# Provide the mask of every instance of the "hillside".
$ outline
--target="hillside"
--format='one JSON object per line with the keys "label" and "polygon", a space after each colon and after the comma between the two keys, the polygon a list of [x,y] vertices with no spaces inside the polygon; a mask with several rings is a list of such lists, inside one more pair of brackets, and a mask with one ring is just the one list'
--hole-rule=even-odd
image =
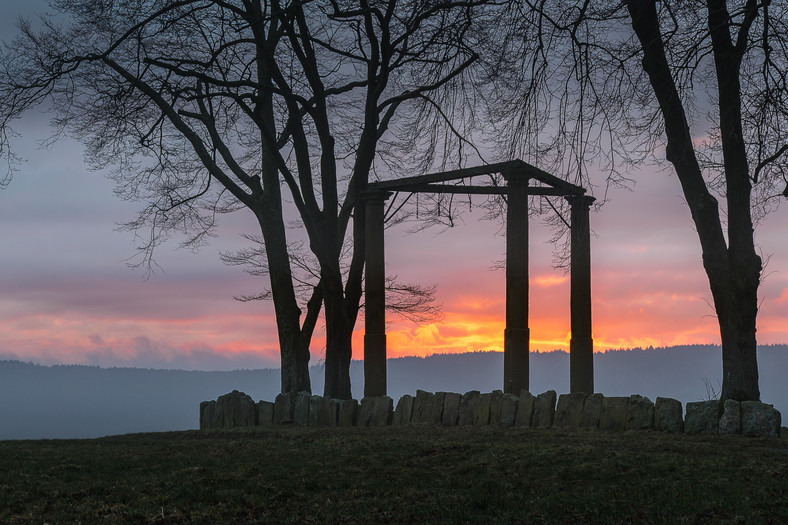
{"label": "hillside", "polygon": [[0,523],[143,523],[154,524],[199,523],[564,523],[568,524],[653,523],[788,523],[785,495],[788,490],[788,440],[705,435],[652,434],[647,432],[617,433],[520,428],[400,426],[384,428],[313,429],[289,426],[275,429],[254,428],[225,431],[136,434],[94,440],[0,441]]}

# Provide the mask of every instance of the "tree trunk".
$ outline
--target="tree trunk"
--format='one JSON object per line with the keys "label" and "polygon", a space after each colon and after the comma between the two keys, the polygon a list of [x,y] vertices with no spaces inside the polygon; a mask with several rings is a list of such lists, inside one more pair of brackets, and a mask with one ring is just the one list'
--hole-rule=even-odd
{"label": "tree trunk", "polygon": [[[760,399],[756,344],[757,286],[757,281],[754,286],[740,287],[736,290],[732,290],[730,307],[723,313],[718,310],[718,315],[722,340],[723,378],[721,400],[734,399],[739,401]],[[732,283],[731,288],[736,287]]]}
{"label": "tree trunk", "polygon": [[745,8],[744,24],[733,25],[724,0],[708,0],[708,22],[712,45],[719,96],[718,101],[728,217],[728,275],[725,305],[717,309],[721,332],[723,356],[723,372],[722,399],[759,400],[756,334],[757,299],[762,263],[755,250],[754,231],[751,213],[751,196],[752,188],[742,122],[741,93],[741,61],[746,50],[732,41],[732,30],[738,29],[737,42],[746,42],[750,23],[757,14],[756,4],[750,1]]}
{"label": "tree trunk", "polygon": [[[738,60],[720,52],[723,42],[712,36],[720,94],[720,120],[727,187],[728,219],[728,243],[723,233],[718,202],[708,191],[694,148],[684,107],[665,53],[664,40],[661,34],[655,0],[626,0],[632,26],[643,49],[642,67],[648,75],[664,120],[667,140],[666,157],[674,166],[693,219],[702,248],[704,268],[708,277],[720,328],[723,358],[723,381],[721,399],[759,400],[756,338],[757,294],[762,263],[755,251],[750,206],[750,187],[746,155],[741,130],[740,100],[738,88]],[[721,24],[712,21],[710,16],[711,33]],[[730,39],[726,21],[722,26]]]}
{"label": "tree trunk", "polygon": [[758,306],[757,296],[761,269],[760,259],[754,254],[754,243],[751,250],[755,258],[745,265],[737,261],[742,255],[731,247],[719,253],[711,254],[704,253],[704,260],[721,259],[726,260],[725,273],[714,271],[716,264],[706,268],[711,288],[721,336],[723,373],[721,400],[734,399],[739,401],[750,400],[760,400],[758,367],[757,361],[756,326]]}
{"label": "tree trunk", "polygon": [[346,301],[343,290],[341,277],[335,275],[329,285],[327,277],[324,282],[324,299],[326,322],[326,347],[324,396],[337,399],[352,399],[351,384],[349,370],[352,357],[352,337],[354,324],[347,314]]}
{"label": "tree trunk", "polygon": [[[360,198],[367,186],[370,168],[375,155],[377,139],[377,112],[367,107],[365,127],[359,142],[358,155],[354,164],[354,173],[347,198],[354,202],[353,215],[353,250],[345,287],[339,270],[340,244],[339,240],[346,236],[347,221],[334,221],[330,225],[325,237],[335,239],[334,245],[337,249],[325,263],[321,260],[321,276],[325,285],[324,296],[326,327],[326,351],[324,396],[340,399],[352,399],[349,369],[352,358],[352,337],[362,298],[363,271],[365,259],[365,208]],[[329,232],[336,232],[335,237]]]}
{"label": "tree trunk", "polygon": [[311,392],[309,366],[312,319],[308,314],[307,331],[301,328],[301,311],[296,297],[288,250],[282,203],[279,168],[277,163],[276,143],[270,139],[276,136],[272,77],[265,59],[276,46],[275,38],[266,35],[265,25],[258,24],[262,19],[262,13],[258,8],[255,17],[258,23],[253,25],[258,53],[256,61],[258,80],[263,88],[258,90],[255,111],[260,121],[261,165],[259,188],[252,188],[256,198],[253,210],[258,220],[264,243],[280,348],[281,366],[281,392],[286,393],[304,391]]}
{"label": "tree trunk", "polygon": [[264,240],[277,327],[281,361],[281,389],[282,393],[305,391],[311,392],[311,384],[309,374],[309,338],[303,338],[300,322],[301,314],[294,290],[287,249],[284,224],[280,216],[270,206],[262,205],[258,213],[259,223]]}

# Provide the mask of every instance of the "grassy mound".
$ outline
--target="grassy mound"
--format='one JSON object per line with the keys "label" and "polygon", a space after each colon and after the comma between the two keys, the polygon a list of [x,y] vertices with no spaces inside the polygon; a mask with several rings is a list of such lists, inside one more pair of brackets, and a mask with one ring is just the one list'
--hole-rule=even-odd
{"label": "grassy mound", "polygon": [[286,428],[128,435],[89,440],[0,442],[0,522],[5,523],[425,523],[663,523],[788,522],[788,439],[749,439],[738,436],[694,436],[639,432],[616,434],[588,431],[404,426],[400,427],[331,429]]}

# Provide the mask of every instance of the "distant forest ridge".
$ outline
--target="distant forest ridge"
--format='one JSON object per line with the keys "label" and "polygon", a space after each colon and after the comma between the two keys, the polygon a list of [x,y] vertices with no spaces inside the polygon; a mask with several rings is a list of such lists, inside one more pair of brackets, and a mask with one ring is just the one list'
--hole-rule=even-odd
{"label": "distant forest ridge", "polygon": [[[117,367],[103,368],[93,365],[41,365],[12,360],[0,362],[0,439],[61,438],[81,438],[123,433],[197,429],[199,403],[237,389],[257,400],[273,400],[280,391],[280,370],[275,368],[207,372],[165,369]],[[675,398],[683,403],[713,398],[721,389],[721,347],[713,345],[683,345],[674,347],[621,349],[595,353],[594,362],[595,390],[607,396],[645,395],[654,401],[657,396]],[[503,354],[492,350],[458,354],[438,354],[426,357],[411,356],[389,359],[388,364],[388,394],[396,401],[404,394],[415,394],[416,390],[463,392],[474,390],[486,392],[502,388],[503,379]],[[762,345],[758,350],[761,398],[788,416],[788,382],[784,380],[788,365],[788,345]],[[536,394],[549,390],[564,393],[569,392],[569,353],[560,351],[532,351],[530,357],[529,391]],[[351,380],[354,398],[363,398],[363,361],[352,361]],[[312,392],[323,393],[323,367],[318,364],[311,367]]]}
{"label": "distant forest ridge", "polygon": [[[629,348],[609,349],[597,352],[597,353],[620,352],[656,351],[672,351],[695,350],[721,350],[721,346],[716,344],[688,344],[686,345],[679,345],[660,347],[649,346],[645,348],[639,347]],[[788,350],[788,344],[758,344],[758,350],[770,350],[783,351]],[[555,350],[559,352],[565,352],[561,350]]]}
{"label": "distant forest ridge", "polygon": [[[80,367],[109,370],[120,368],[124,369],[185,371],[204,372],[228,372],[274,370],[278,371],[280,367],[262,366],[238,366],[238,368],[210,370],[185,366],[108,366],[97,364],[40,363],[13,358],[0,352],[0,366],[9,366],[13,364],[49,367],[64,367],[69,368]],[[721,349],[720,345],[712,344],[686,344],[688,345],[638,347],[598,350],[594,352],[596,356],[609,354],[647,352],[717,351]],[[498,354],[502,355],[502,351],[494,350],[479,350],[475,351],[450,353],[436,353],[423,356],[405,356],[389,358],[388,362],[395,362],[401,360],[452,359],[458,356],[492,356]],[[562,356],[569,356],[569,351],[560,349],[548,350],[533,349],[529,350],[531,355]],[[766,344],[758,346],[759,351],[788,351],[788,344]],[[311,367],[321,367],[323,362],[313,363]],[[354,360],[355,364],[362,360]]]}

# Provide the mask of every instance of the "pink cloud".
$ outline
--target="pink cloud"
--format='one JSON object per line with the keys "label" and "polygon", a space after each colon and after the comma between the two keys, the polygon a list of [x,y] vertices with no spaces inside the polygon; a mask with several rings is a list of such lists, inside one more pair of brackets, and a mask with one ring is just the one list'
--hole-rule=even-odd
{"label": "pink cloud", "polygon": [[534,277],[530,280],[530,284],[542,287],[551,287],[561,285],[568,282],[569,280],[568,276],[564,275],[542,275]]}
{"label": "pink cloud", "polygon": [[272,316],[226,314],[206,317],[178,318],[173,319],[140,317],[111,318],[107,316],[86,316],[80,313],[60,315],[34,315],[20,316],[12,320],[6,319],[0,326],[1,353],[2,357],[46,363],[73,363],[134,366],[189,366],[200,368],[198,356],[207,361],[233,361],[256,362],[259,366],[279,366],[277,331],[267,328],[273,324]]}
{"label": "pink cloud", "polygon": [[773,302],[777,304],[781,304],[788,303],[788,287],[785,287],[780,294]]}

